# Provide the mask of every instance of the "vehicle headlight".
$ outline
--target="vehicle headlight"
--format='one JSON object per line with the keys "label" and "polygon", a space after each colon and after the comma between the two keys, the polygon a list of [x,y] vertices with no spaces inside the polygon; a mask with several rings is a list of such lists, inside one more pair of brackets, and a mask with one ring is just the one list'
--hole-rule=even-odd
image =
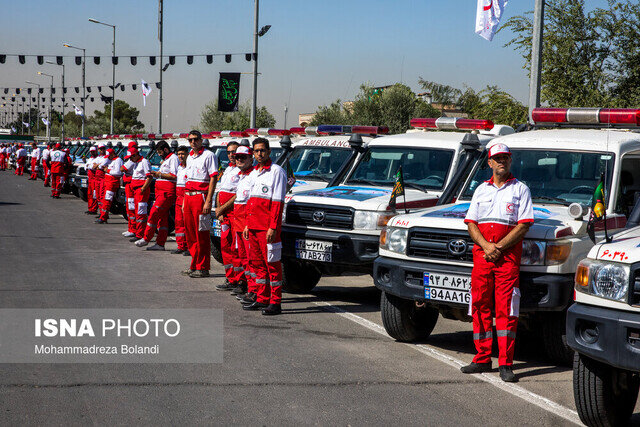
{"label": "vehicle headlight", "polygon": [[576,273],[575,284],[576,291],[587,293],[600,297],[613,300],[622,301],[626,301],[629,284],[629,266],[615,263],[594,261],[590,260],[584,260],[579,263]]}
{"label": "vehicle headlight", "polygon": [[394,215],[387,212],[365,211],[360,210],[356,210],[354,214],[353,225],[353,229],[371,230],[382,229]]}
{"label": "vehicle headlight", "polygon": [[404,228],[389,227],[385,227],[381,233],[380,240],[380,247],[394,252],[401,253],[406,253],[408,230]]}
{"label": "vehicle headlight", "polygon": [[546,243],[542,241],[528,240],[524,240],[523,245],[521,261],[521,265],[544,265],[546,248]]}

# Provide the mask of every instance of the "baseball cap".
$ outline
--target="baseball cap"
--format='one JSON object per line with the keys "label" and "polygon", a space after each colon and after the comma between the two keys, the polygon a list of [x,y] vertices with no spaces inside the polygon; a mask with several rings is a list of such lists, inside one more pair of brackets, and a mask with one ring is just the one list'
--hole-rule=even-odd
{"label": "baseball cap", "polygon": [[55,149],[59,149],[61,148],[61,144],[60,143],[56,143],[55,145]]}
{"label": "baseball cap", "polygon": [[95,146],[91,146],[89,150],[90,152],[97,151],[97,148]]}
{"label": "baseball cap", "polygon": [[106,152],[107,155],[115,155],[115,151],[111,148],[109,149],[107,149]]}
{"label": "baseball cap", "polygon": [[511,156],[511,152],[510,150],[505,144],[501,143],[497,143],[495,144],[489,148],[489,158],[499,154],[506,154],[510,156]]}
{"label": "baseball cap", "polygon": [[133,147],[137,148],[138,146],[138,145],[137,141],[130,141],[128,144],[128,148],[133,148]]}
{"label": "baseball cap", "polygon": [[125,159],[127,159],[133,155],[136,155],[140,153],[136,147],[131,147],[133,148],[129,148],[127,152],[128,154],[129,155],[125,156]]}
{"label": "baseball cap", "polygon": [[98,148],[102,148],[106,147],[107,144],[104,142],[99,142],[97,145]]}
{"label": "baseball cap", "polygon": [[235,154],[238,155],[250,155],[251,153],[251,152],[250,148],[246,146],[240,145],[237,149]]}

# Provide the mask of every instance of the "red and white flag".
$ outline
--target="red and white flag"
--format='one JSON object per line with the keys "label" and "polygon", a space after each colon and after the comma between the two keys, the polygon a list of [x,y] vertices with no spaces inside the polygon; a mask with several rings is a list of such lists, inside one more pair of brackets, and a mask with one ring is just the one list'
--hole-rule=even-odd
{"label": "red and white flag", "polygon": [[152,90],[150,86],[143,80],[141,80],[142,84],[141,83],[142,88],[143,100],[143,105],[146,106],[146,97],[150,94]]}
{"label": "red and white flag", "polygon": [[505,7],[509,0],[477,0],[477,11],[475,32],[482,37],[489,41],[491,41],[497,30]]}

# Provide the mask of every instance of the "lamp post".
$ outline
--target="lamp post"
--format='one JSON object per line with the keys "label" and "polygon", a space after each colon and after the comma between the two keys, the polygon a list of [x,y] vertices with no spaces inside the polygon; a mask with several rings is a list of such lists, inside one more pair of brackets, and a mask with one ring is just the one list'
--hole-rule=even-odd
{"label": "lamp post", "polygon": [[[40,99],[39,95],[40,89],[40,85],[36,83],[30,81],[26,81],[25,83],[37,86],[37,91],[36,93],[38,102],[37,105],[38,116],[36,119],[37,134],[39,135],[39,124],[40,104]],[[29,121],[30,119],[30,115],[31,109],[30,107],[29,114]]]}
{"label": "lamp post", "polygon": [[254,0],[254,43],[253,66],[253,89],[252,98],[251,119],[250,124],[251,128],[255,128],[256,126],[257,97],[257,88],[258,66],[258,39],[266,34],[272,26],[268,25],[264,26],[258,31],[259,15],[259,0]]}
{"label": "lamp post", "polygon": [[114,134],[114,112],[115,90],[115,65],[114,61],[115,55],[116,30],[116,26],[111,24],[106,23],[96,20],[92,18],[89,18],[89,22],[90,22],[110,27],[112,27],[113,31],[112,54],[112,88],[111,111],[110,134]]}
{"label": "lamp post", "polygon": [[81,135],[84,139],[85,133],[85,104],[86,92],[85,73],[86,53],[86,49],[70,45],[66,43],[62,46],[69,48],[75,49],[83,51],[82,74],[83,97],[82,98],[82,108],[83,112],[82,117],[82,124]]}
{"label": "lamp post", "polygon": [[39,75],[47,76],[51,78],[50,93],[50,99],[49,108],[48,119],[47,132],[47,136],[48,142],[51,142],[51,119],[52,105],[53,83],[54,76],[46,73],[38,72],[38,76]]}
{"label": "lamp post", "polygon": [[57,64],[56,62],[50,61],[46,61],[46,63],[54,65],[58,65],[62,67],[62,113],[61,136],[61,142],[64,143],[65,131],[65,102],[66,104],[65,97],[65,82],[64,84],[65,76],[65,68],[64,64]]}
{"label": "lamp post", "polygon": [[162,76],[163,72],[163,0],[159,0],[158,19],[158,38],[160,45],[159,75],[159,81],[160,85],[159,92],[158,124],[158,131],[161,135],[162,131],[162,114],[163,92],[163,80]]}

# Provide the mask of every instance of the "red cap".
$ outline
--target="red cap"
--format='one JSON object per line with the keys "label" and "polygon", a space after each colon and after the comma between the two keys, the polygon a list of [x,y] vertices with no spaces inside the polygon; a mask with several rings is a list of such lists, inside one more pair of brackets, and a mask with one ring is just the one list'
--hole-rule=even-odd
{"label": "red cap", "polygon": [[128,148],[134,148],[132,147],[138,148],[138,143],[135,141],[130,141],[128,144]]}
{"label": "red cap", "polygon": [[111,155],[115,155],[115,151],[111,148],[110,148],[106,150],[106,154],[109,156]]}
{"label": "red cap", "polygon": [[505,144],[501,143],[496,143],[489,148],[489,158],[499,154],[506,154],[510,156],[511,156],[511,153],[509,149]]}
{"label": "red cap", "polygon": [[126,159],[130,158],[133,155],[138,155],[139,153],[138,149],[135,147],[131,147],[133,148],[129,148],[127,152],[129,154],[124,158]]}
{"label": "red cap", "polygon": [[238,155],[250,155],[252,150],[248,147],[243,145],[240,145],[237,149],[235,154]]}
{"label": "red cap", "polygon": [[60,143],[56,143],[54,148],[56,149],[60,149],[61,148],[61,144]]}

